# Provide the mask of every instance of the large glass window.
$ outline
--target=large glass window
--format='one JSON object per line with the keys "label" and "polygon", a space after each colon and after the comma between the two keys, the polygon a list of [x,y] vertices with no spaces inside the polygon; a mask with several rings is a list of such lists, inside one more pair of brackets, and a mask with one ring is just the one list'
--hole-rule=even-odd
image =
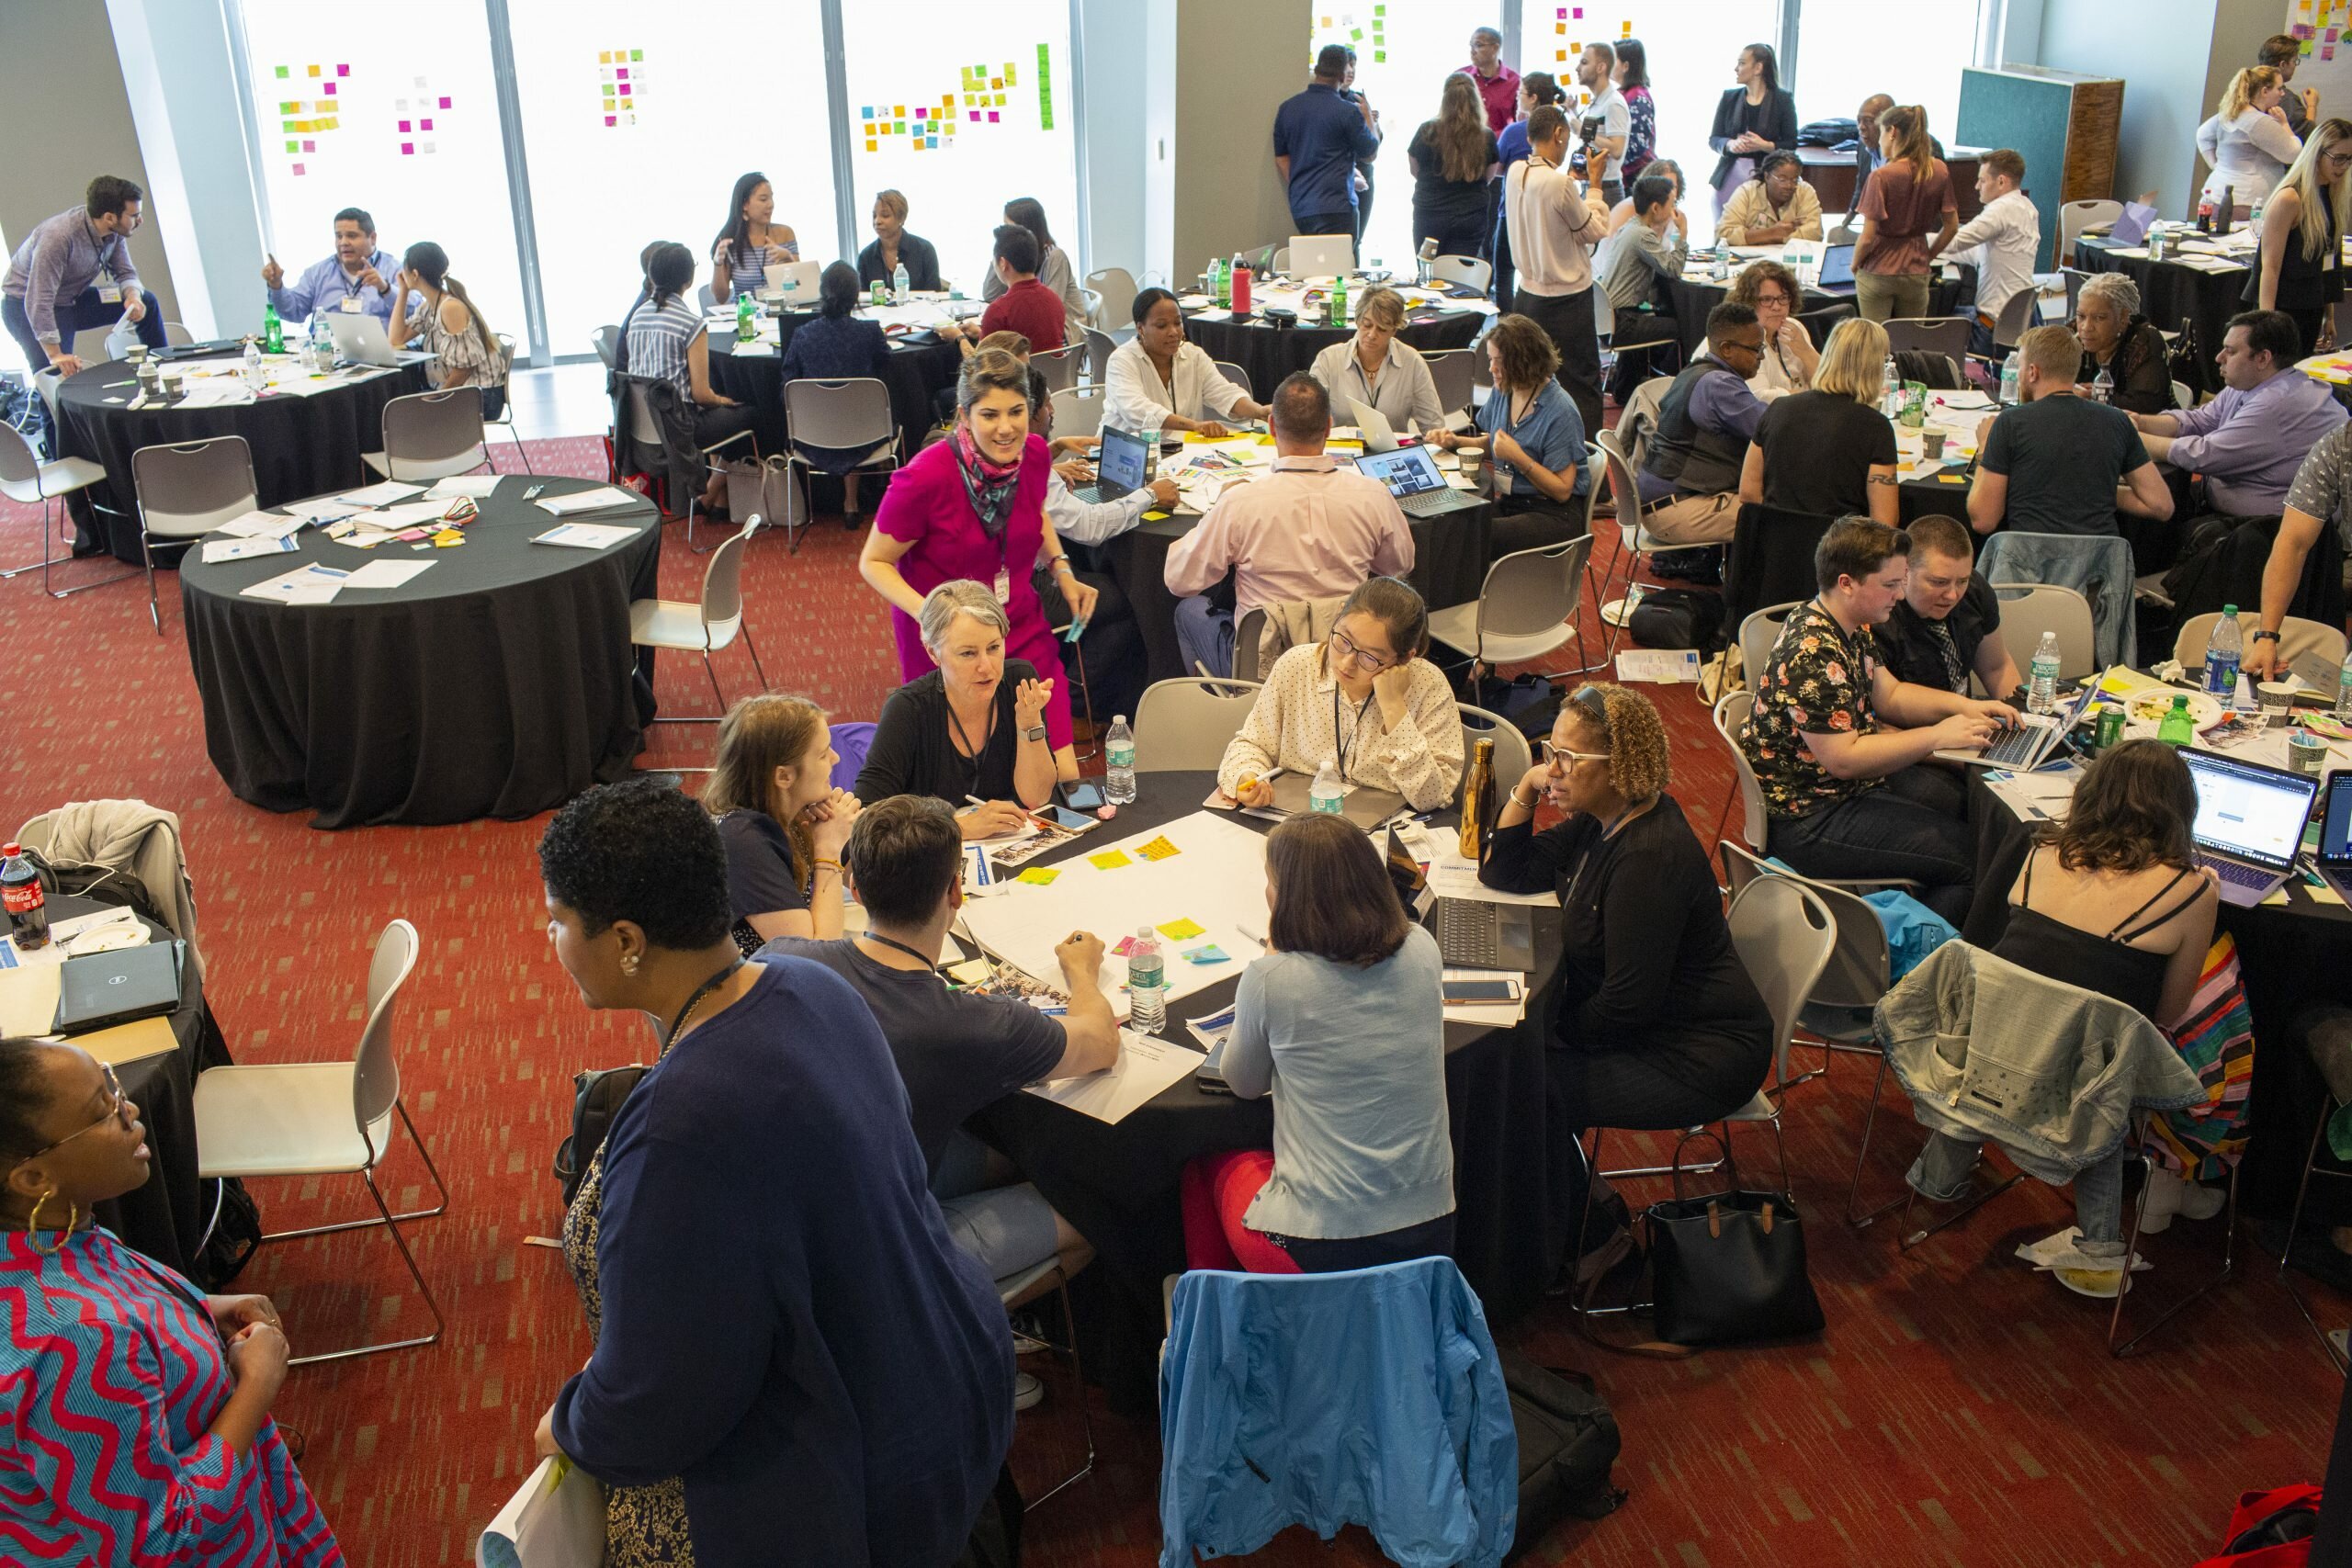
{"label": "large glass window", "polygon": [[1007,200],[1028,196],[1043,205],[1051,232],[1080,276],[1075,66],[1070,54],[1068,0],[998,0],[984,8],[927,8],[921,27],[910,27],[905,7],[844,4],[842,14],[848,93],[847,107],[859,243],[871,238],[869,220],[875,193],[894,187],[908,199],[907,229],[935,246],[944,279],[976,296],[992,256],[993,235]]}
{"label": "large glass window", "polygon": [[674,0],[656,12],[639,0],[509,0],[508,10],[549,347],[559,356],[583,354],[597,325],[616,322],[638,292],[641,248],[657,239],[684,243],[697,257],[696,283],[709,282],[711,254],[737,175],[756,169],[771,177],[775,222],[792,227],[804,260],[833,260],[838,240],[819,0],[767,0],[752,7],[697,0]]}
{"label": "large glass window", "polygon": [[332,253],[334,212],[351,205],[372,211],[382,244],[396,254],[414,241],[435,241],[494,330],[524,339],[521,278],[484,7],[443,6],[396,31],[387,15],[366,7],[323,6],[302,0],[243,0],[261,176],[267,198],[266,244],[290,276]]}
{"label": "large glass window", "polygon": [[1799,19],[1797,73],[1801,111],[1804,118],[1852,117],[1862,97],[1877,91],[1926,108],[1931,133],[1948,144],[1952,141],[1963,69],[1974,61],[1981,0],[1909,0],[1900,8],[1901,48],[1888,48],[1884,31],[1890,14],[1881,0],[1803,0]]}

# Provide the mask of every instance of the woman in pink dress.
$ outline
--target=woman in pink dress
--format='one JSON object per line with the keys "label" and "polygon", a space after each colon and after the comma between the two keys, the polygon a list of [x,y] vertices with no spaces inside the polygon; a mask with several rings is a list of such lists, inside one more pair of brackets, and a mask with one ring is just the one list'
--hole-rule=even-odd
{"label": "woman in pink dress", "polygon": [[[984,349],[965,361],[958,388],[958,416],[953,434],[921,452],[896,476],[884,497],[861,557],[860,574],[889,604],[902,680],[912,680],[935,667],[922,640],[919,621],[924,596],[941,582],[964,579],[992,586],[1012,624],[1005,654],[1030,662],[1043,678],[1060,671],[1059,647],[1032,580],[1042,557],[1078,623],[1093,611],[1097,591],[1080,582],[1043,511],[1049,465],[1047,444],[1030,433],[1027,367],[1008,353]],[[1043,718],[1059,778],[1078,777],[1067,682],[1057,679]]]}

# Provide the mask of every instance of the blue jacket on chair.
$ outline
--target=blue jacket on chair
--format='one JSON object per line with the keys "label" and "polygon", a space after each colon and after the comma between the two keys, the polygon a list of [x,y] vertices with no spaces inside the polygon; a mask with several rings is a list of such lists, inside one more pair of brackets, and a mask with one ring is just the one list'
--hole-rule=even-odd
{"label": "blue jacket on chair", "polygon": [[2137,665],[2133,562],[2130,544],[2119,536],[2074,536],[2004,530],[1986,538],[1980,550],[1975,574],[1989,584],[2028,583],[2061,585],[2082,593],[2091,606],[2097,658],[2102,669],[2117,664]]}
{"label": "blue jacket on chair", "polygon": [[1178,1281],[1161,1371],[1161,1568],[1190,1568],[1195,1547],[1212,1556],[1254,1552],[1291,1522],[1304,1523],[1327,1540],[1350,1521],[1366,1526],[1399,1568],[1499,1565],[1514,1537],[1518,1487],[1518,1448],[1503,1376],[1479,1302],[1450,1258],[1437,1258],[1353,1271],[1293,1276],[1194,1270]]}

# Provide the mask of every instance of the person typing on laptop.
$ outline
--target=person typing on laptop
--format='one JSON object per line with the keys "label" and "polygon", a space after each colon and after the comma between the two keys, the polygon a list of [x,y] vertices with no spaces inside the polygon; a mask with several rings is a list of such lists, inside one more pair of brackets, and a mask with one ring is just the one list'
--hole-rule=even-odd
{"label": "person typing on laptop", "polygon": [[[1412,569],[1416,548],[1408,521],[1385,487],[1325,453],[1331,424],[1329,395],[1313,376],[1300,371],[1286,378],[1276,389],[1270,410],[1276,454],[1269,477],[1227,488],[1197,527],[1171,546],[1163,574],[1169,592],[1179,596],[1176,630],[1187,670],[1197,661],[1217,676],[1231,674],[1235,619],[1250,609],[1341,597],[1374,575],[1400,576]],[[1231,570],[1236,575],[1235,609],[1229,613],[1212,606],[1204,594]]]}
{"label": "person typing on laptop", "polygon": [[1487,563],[1516,551],[1561,545],[1586,531],[1581,504],[1588,482],[1586,427],[1575,401],[1555,377],[1561,361],[1556,345],[1540,323],[1521,314],[1500,316],[1485,340],[1494,392],[1476,412],[1476,429],[1461,434],[1440,429],[1430,441],[1445,450],[1469,450],[1465,462],[1482,447],[1493,468],[1494,513],[1487,541]]}
{"label": "person typing on laptop", "polygon": [[1998,597],[1985,580],[1973,571],[1973,536],[1956,519],[1932,514],[1917,519],[1906,529],[1911,544],[1906,588],[1876,637],[1885,666],[1897,681],[1964,694],[1973,673],[1988,694],[2007,698],[2022,685],[2020,674],[1998,633],[2000,619]]}

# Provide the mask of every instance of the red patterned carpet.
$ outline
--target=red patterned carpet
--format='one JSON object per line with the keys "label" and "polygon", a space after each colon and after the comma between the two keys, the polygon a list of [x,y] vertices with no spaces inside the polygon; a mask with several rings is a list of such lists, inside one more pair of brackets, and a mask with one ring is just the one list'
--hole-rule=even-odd
{"label": "red patterned carpet", "polygon": [[[588,1344],[559,1255],[527,1243],[560,1223],[549,1156],[568,1127],[572,1073],[636,1059],[643,1036],[634,1021],[586,1013],[547,951],[533,851],[540,821],[324,833],[233,800],[208,763],[171,579],[164,578],[165,637],[152,633],[135,581],[53,603],[28,578],[0,585],[0,825],[74,798],[136,795],[180,813],[198,889],[211,1004],[244,1061],[332,1059],[353,1049],[368,943],[389,918],[413,920],[424,947],[400,1024],[408,1102],[453,1190],[452,1211],[411,1233],[449,1324],[438,1346],[295,1373],[278,1413],[309,1435],[305,1468],[354,1563],[377,1568],[471,1562],[475,1534],[527,1467],[533,1425]],[[2187,1564],[2209,1553],[2239,1490],[2319,1478],[2340,1385],[2246,1238],[2237,1281],[2180,1321],[2154,1352],[2119,1365],[2103,1351],[2104,1312],[2013,1262],[2010,1248],[2069,1222],[2066,1197],[2030,1184],[1905,1257],[1883,1226],[1856,1236],[1838,1224],[1870,1067],[1850,1056],[1792,1096],[1786,1134],[1829,1329],[1815,1345],[1710,1353],[1679,1364],[1623,1359],[1585,1347],[1549,1307],[1515,1331],[1539,1360],[1589,1369],[1623,1425],[1625,1507],[1606,1520],[1563,1529],[1534,1561],[1709,1568],[1743,1564]],[[855,537],[829,525],[808,534],[797,557],[774,536],[753,545],[745,579],[751,615],[778,688],[807,692],[843,716],[873,716],[892,679],[879,604],[854,579]],[[301,1349],[423,1322],[387,1240],[361,1232],[266,1249],[241,1283],[276,1295]],[[1098,1476],[1032,1515],[1031,1562],[1142,1566],[1157,1560],[1156,1435],[1096,1405]],[[1693,695],[1671,688],[1661,698],[1677,732],[1675,792],[1704,833],[1725,801],[1729,769]],[[1066,1472],[1077,1435],[1065,1377],[1020,1424],[1015,1472],[1033,1479]],[[2156,1238],[2144,1293],[2155,1302],[2218,1252],[2218,1221]],[[259,1183],[273,1224],[365,1202],[353,1184]],[[1360,1530],[1329,1552],[1295,1529],[1254,1560],[1280,1563],[1380,1562]],[[598,473],[596,442],[534,443],[540,471]],[[38,557],[32,514],[0,508],[0,563]],[[668,711],[703,711],[699,671],[670,660],[661,687]],[[692,598],[699,563],[677,544],[663,560],[664,592]],[[707,732],[673,728],[661,739],[669,761],[701,761]],[[423,1168],[402,1149],[389,1168],[402,1207],[415,1203]],[[732,651],[721,660],[730,694],[749,689],[750,660]],[[462,649],[436,678],[464,679]]]}

